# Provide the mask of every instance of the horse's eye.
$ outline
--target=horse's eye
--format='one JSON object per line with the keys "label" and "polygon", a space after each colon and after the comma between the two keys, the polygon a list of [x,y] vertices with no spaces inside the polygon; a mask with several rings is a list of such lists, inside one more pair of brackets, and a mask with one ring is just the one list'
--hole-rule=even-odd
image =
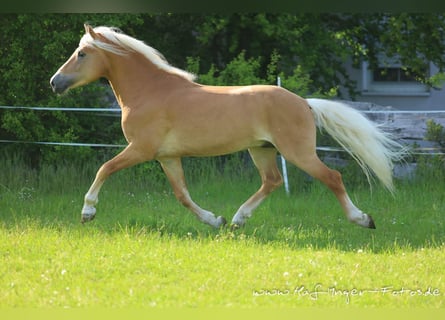
{"label": "horse's eye", "polygon": [[79,51],[78,54],[78,58],[81,58],[86,56],[86,53],[82,51]]}

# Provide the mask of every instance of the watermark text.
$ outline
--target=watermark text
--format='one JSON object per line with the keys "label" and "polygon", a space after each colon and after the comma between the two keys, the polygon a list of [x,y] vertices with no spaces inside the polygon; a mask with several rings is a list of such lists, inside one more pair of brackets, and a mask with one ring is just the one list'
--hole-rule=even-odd
{"label": "watermark text", "polygon": [[354,297],[361,297],[365,295],[375,294],[385,296],[399,297],[403,296],[416,297],[438,297],[442,294],[439,288],[430,287],[424,288],[418,288],[414,289],[402,287],[398,288],[391,286],[387,286],[379,288],[368,289],[348,288],[350,289],[340,288],[335,286],[325,287],[321,284],[317,284],[312,287],[307,287],[304,285],[299,285],[293,288],[278,289],[280,288],[253,290],[252,294],[256,297],[265,296],[292,296],[309,299],[315,301],[317,301],[324,296],[333,297],[343,297],[348,305]]}

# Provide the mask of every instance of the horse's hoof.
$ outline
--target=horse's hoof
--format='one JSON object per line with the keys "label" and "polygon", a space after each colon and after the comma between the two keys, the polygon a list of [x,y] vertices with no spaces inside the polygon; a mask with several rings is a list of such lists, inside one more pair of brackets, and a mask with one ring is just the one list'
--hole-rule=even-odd
{"label": "horse's hoof", "polygon": [[86,222],[92,221],[95,217],[95,214],[82,214],[81,219],[81,223],[84,224]]}
{"label": "horse's hoof", "polygon": [[376,229],[376,227],[372,217],[368,215],[369,220],[368,224],[368,228],[372,229]]}
{"label": "horse's hoof", "polygon": [[225,226],[227,224],[227,220],[222,216],[218,216],[216,220],[217,222],[217,228],[221,228]]}

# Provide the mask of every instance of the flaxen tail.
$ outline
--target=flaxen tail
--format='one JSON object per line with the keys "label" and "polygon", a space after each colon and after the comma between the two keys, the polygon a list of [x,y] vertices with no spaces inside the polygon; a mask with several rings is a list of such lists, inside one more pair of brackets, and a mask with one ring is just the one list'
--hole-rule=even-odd
{"label": "flaxen tail", "polygon": [[306,99],[311,107],[317,127],[325,129],[359,164],[370,182],[372,173],[376,176],[389,191],[393,192],[393,183],[392,178],[393,162],[401,160],[407,152],[406,148],[392,139],[389,134],[382,131],[376,124],[369,120],[360,112],[342,103],[321,99]]}

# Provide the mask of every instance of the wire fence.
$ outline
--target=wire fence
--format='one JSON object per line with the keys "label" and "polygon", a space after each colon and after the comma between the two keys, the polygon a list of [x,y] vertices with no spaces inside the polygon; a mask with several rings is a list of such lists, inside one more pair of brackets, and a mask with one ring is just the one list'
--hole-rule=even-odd
{"label": "wire fence", "polygon": [[[53,111],[76,112],[90,112],[103,115],[108,115],[120,117],[121,110],[117,108],[72,108],[50,107],[35,107],[13,106],[0,106],[0,109],[15,110]],[[66,142],[48,141],[24,141],[16,140],[0,139],[0,143],[19,144],[31,144],[55,146],[80,147],[92,147],[115,148],[122,148],[127,145],[116,144],[92,143]],[[445,110],[415,110],[411,111],[403,110],[376,110],[374,111],[366,110],[361,112],[368,115],[373,115],[384,114],[388,115],[393,114],[410,114],[417,115],[421,114],[442,115],[445,117]],[[445,155],[444,148],[436,147],[416,147],[411,149],[411,153],[414,155]],[[327,146],[319,146],[316,150],[328,152],[345,152],[342,148]]]}

